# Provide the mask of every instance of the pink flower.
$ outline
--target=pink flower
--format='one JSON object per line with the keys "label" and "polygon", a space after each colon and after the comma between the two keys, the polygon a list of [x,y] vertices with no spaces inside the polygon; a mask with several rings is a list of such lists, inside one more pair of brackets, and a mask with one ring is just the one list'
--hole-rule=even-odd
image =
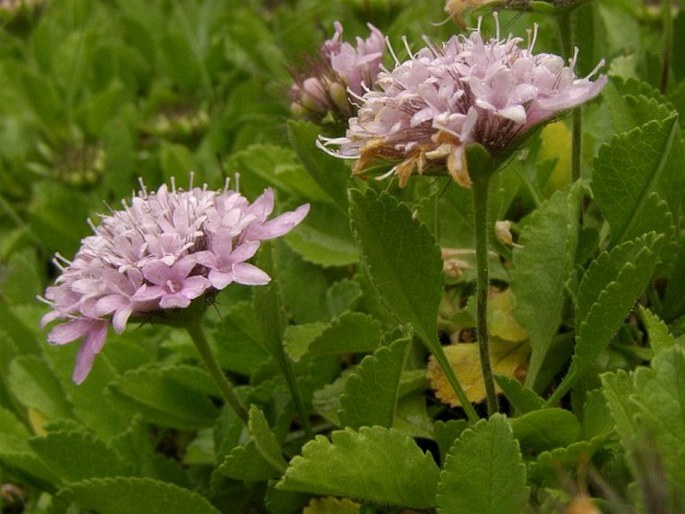
{"label": "pink flower", "polygon": [[292,101],[291,108],[296,115],[319,122],[323,121],[329,115],[337,119],[346,119],[355,113],[354,99],[373,87],[380,70],[385,51],[385,42],[383,34],[371,24],[368,25],[371,33],[367,39],[357,38],[355,46],[342,40],[343,28],[339,22],[335,22],[335,35],[324,42],[317,59],[309,63],[308,70],[296,74],[296,80],[290,91]]}
{"label": "pink flower", "polygon": [[396,174],[402,187],[412,173],[446,169],[461,185],[470,185],[465,159],[465,147],[472,143],[480,143],[494,156],[505,154],[535,126],[552,118],[560,112],[577,106],[595,97],[607,82],[606,76],[599,76],[593,83],[590,79],[601,65],[586,78],[577,78],[574,72],[576,57],[566,67],[561,57],[547,53],[533,54],[537,26],[527,47],[521,47],[522,39],[516,37],[483,39],[479,27],[468,36],[455,36],[438,48],[429,44],[404,62],[397,62],[394,70],[380,73],[376,83],[377,89],[364,93],[357,116],[350,119],[345,137],[337,138],[320,137],[319,146],[332,155],[356,160],[354,171],[358,173],[381,161],[399,161],[387,175]]}
{"label": "pink flower", "polygon": [[83,381],[91,369],[95,355],[102,349],[110,324],[118,334],[123,332],[130,318],[165,310],[187,308],[194,299],[206,294],[215,293],[233,282],[249,285],[262,285],[270,280],[269,276],[254,265],[244,262],[255,254],[262,241],[284,235],[302,221],[309,209],[307,203],[293,211],[268,219],[274,208],[273,193],[269,188],[252,204],[240,194],[231,190],[211,191],[205,187],[184,191],[162,185],[156,192],[148,193],[144,188],[119,210],[103,216],[93,235],[85,238],[73,261],[69,261],[57,255],[54,262],[62,272],[53,285],[47,288],[43,300],[53,308],[42,319],[42,326],[57,320],[62,322],[50,330],[47,341],[57,344],[64,344],[83,338],[73,377],[78,384]]}

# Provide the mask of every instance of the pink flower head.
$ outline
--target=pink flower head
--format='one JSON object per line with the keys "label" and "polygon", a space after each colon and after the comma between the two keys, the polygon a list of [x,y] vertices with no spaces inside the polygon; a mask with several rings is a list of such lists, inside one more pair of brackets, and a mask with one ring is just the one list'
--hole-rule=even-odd
{"label": "pink flower head", "polygon": [[531,128],[554,117],[558,113],[577,106],[595,97],[607,82],[606,76],[599,76],[593,83],[590,79],[602,65],[603,60],[587,78],[577,78],[574,72],[576,54],[567,67],[562,58],[552,54],[533,54],[537,25],[528,46],[521,47],[522,39],[516,37],[483,39],[479,25],[469,36],[454,36],[439,48],[429,44],[404,62],[397,61],[393,71],[382,71],[377,78],[377,89],[364,93],[357,116],[350,119],[345,137],[335,138],[320,137],[319,146],[332,155],[357,160],[354,170],[357,174],[378,161],[399,161],[386,176],[396,173],[402,187],[414,171],[446,170],[463,186],[471,185],[465,160],[465,147],[472,143],[481,143],[494,157],[513,150],[515,142],[527,134]]}
{"label": "pink flower head", "polygon": [[294,74],[298,76],[290,91],[292,102],[291,108],[296,115],[319,122],[329,115],[339,118],[346,119],[355,113],[354,99],[373,87],[380,70],[385,51],[385,40],[383,35],[374,25],[368,24],[371,33],[367,39],[357,38],[356,47],[342,39],[344,27],[338,22],[334,22],[335,34],[323,44],[317,59],[310,63],[307,71]]}
{"label": "pink flower head", "polygon": [[261,241],[284,235],[302,221],[309,209],[308,203],[293,211],[268,219],[274,208],[273,192],[269,189],[252,204],[240,194],[231,190],[209,191],[206,186],[185,191],[163,185],[155,192],[148,193],[144,188],[120,209],[103,216],[93,235],[85,238],[73,261],[68,261],[57,254],[55,262],[62,272],[53,285],[47,288],[43,300],[53,308],[43,317],[42,326],[56,320],[62,321],[49,332],[48,341],[55,344],[64,344],[83,338],[73,377],[75,382],[81,383],[89,373],[96,354],[102,349],[110,324],[118,334],[124,331],[129,318],[157,312],[188,307],[193,300],[203,295],[216,293],[232,282],[250,285],[265,285],[270,279],[266,273],[246,261],[256,253]]}

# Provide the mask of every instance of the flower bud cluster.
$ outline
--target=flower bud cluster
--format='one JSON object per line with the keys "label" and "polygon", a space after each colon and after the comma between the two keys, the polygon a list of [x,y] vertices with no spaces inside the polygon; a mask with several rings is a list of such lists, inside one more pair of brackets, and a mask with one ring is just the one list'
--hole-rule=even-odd
{"label": "flower bud cluster", "polygon": [[335,22],[335,35],[324,43],[317,58],[301,76],[297,78],[290,90],[291,108],[296,116],[320,122],[328,116],[344,120],[354,115],[355,109],[352,100],[372,88],[380,70],[385,48],[384,35],[372,25],[368,24],[371,34],[367,39],[357,38],[355,46],[342,40],[343,32],[342,24]]}
{"label": "flower bud cluster", "polygon": [[256,252],[262,241],[282,236],[303,220],[309,209],[308,204],[271,219],[267,219],[274,207],[274,193],[269,188],[251,204],[240,194],[231,190],[211,191],[205,186],[184,191],[162,185],[156,192],[147,192],[144,187],[129,203],[122,202],[123,208],[103,217],[99,225],[93,228],[94,234],[84,239],[73,261],[68,261],[57,254],[55,261],[61,272],[54,285],[47,288],[43,300],[53,308],[42,320],[43,326],[54,320],[62,321],[47,335],[50,343],[65,344],[83,337],[73,378],[78,384],[85,379],[91,368],[95,355],[102,349],[110,324],[118,334],[123,332],[131,316],[148,315],[169,309],[181,309],[189,306],[191,301],[205,294],[213,294],[230,284],[263,285],[271,279],[265,272],[247,262]]}

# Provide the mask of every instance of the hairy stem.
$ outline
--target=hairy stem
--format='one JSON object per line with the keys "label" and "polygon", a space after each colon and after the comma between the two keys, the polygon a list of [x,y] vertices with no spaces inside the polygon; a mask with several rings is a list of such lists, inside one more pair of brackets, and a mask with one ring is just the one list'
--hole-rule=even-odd
{"label": "hairy stem", "polygon": [[487,300],[489,285],[488,254],[487,216],[488,208],[488,193],[490,182],[490,175],[486,173],[479,174],[477,169],[472,178],[473,184],[472,188],[474,204],[477,271],[477,291],[476,295],[477,303],[476,311],[477,325],[477,336],[481,367],[486,393],[488,412],[490,416],[499,411],[494,379],[490,360],[489,345],[489,340],[487,328]]}
{"label": "hairy stem", "polygon": [[215,358],[212,352],[199,321],[192,321],[185,327],[202,358],[208,371],[217,385],[222,395],[225,400],[239,417],[246,427],[248,423],[248,413],[240,398],[236,395],[233,384],[226,377]]}

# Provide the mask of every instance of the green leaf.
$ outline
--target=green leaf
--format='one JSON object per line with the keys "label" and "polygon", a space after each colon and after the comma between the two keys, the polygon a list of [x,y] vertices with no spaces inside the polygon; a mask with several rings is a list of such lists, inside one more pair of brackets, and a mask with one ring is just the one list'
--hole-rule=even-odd
{"label": "green leaf", "polygon": [[71,417],[71,407],[64,394],[63,390],[54,374],[44,361],[35,356],[26,355],[15,358],[10,365],[8,376],[9,387],[14,396],[26,407],[33,408],[37,410],[49,420]]}
{"label": "green leaf", "polygon": [[277,441],[275,436],[271,430],[263,413],[260,409],[252,405],[249,412],[249,419],[248,428],[251,436],[258,450],[265,460],[275,469],[280,472],[286,471],[287,463],[283,457],[281,449]]}
{"label": "green leaf", "polygon": [[603,92],[603,96],[607,104],[613,122],[614,130],[617,134],[628,132],[633,129],[654,120],[661,122],[673,114],[673,107],[660,92],[651,85],[633,78],[625,80],[617,76],[612,76]]}
{"label": "green leaf", "polygon": [[347,212],[348,204],[346,193],[348,186],[350,171],[347,165],[342,161],[326,154],[314,146],[321,129],[315,125],[308,122],[291,120],[287,123],[291,145],[311,177],[328,195],[343,212]]}
{"label": "green leaf", "polygon": [[381,340],[381,332],[379,323],[373,318],[365,314],[359,313],[346,313],[329,324],[317,323],[302,325],[294,325],[286,328],[284,339],[285,350],[294,361],[298,361],[305,357],[313,357],[332,354],[365,352],[374,350],[379,344]]}
{"label": "green leaf", "polygon": [[21,439],[28,439],[30,435],[25,425],[21,423],[11,411],[1,406],[0,407],[0,433],[3,434]]}
{"label": "green leaf", "polygon": [[167,514],[171,512],[175,514],[219,514],[218,510],[213,507],[205,498],[196,493],[178,486],[149,478],[127,477],[92,479],[71,484],[60,492],[56,499],[59,503],[68,502],[83,509],[92,509],[101,514]]}
{"label": "green leaf", "polygon": [[[525,327],[529,334],[532,353],[526,380],[527,387],[535,388],[537,378],[561,322],[566,297],[565,286],[571,275],[573,268],[578,240],[578,227],[580,199],[584,190],[582,182],[556,193],[539,208],[533,214],[523,230],[519,239],[519,247],[515,248],[513,254],[513,265],[510,271],[511,287],[515,300],[514,314],[519,322]],[[536,385],[544,387],[545,383]]]}
{"label": "green leaf", "polygon": [[296,230],[288,234],[284,241],[305,260],[325,267],[338,266],[347,266],[358,261],[358,250],[350,233],[347,217],[338,210],[326,203],[316,203],[311,205],[310,212]]}
{"label": "green leaf", "polygon": [[510,421],[514,435],[524,449],[537,453],[568,445],[576,441],[580,435],[580,423],[574,414],[569,411],[557,408],[551,408],[532,411]]}
{"label": "green leaf", "polygon": [[241,182],[244,182],[247,173],[252,173],[262,179],[265,183],[291,195],[302,197],[312,201],[328,201],[329,197],[307,173],[292,150],[277,145],[267,144],[256,144],[232,155],[228,168],[241,170]]}
{"label": "green leaf", "polygon": [[602,253],[596,260],[592,262],[580,284],[577,296],[576,323],[576,345],[570,368],[562,382],[548,401],[548,405],[554,404],[592,365],[603,349],[607,347],[616,332],[624,322],[625,317],[638,297],[647,285],[656,264],[661,238],[652,232],[632,241],[621,244],[610,251]]}
{"label": "green leaf", "polygon": [[184,145],[162,141],[161,148],[159,152],[160,164],[164,174],[164,181],[168,183],[173,176],[177,184],[186,184],[191,170],[196,169],[196,164],[195,159],[191,151]]}
{"label": "green leaf", "polygon": [[639,311],[640,317],[647,331],[649,343],[652,349],[657,355],[663,351],[675,346],[675,339],[670,333],[668,328],[664,322],[646,308],[642,306],[639,306]]}
{"label": "green leaf", "polygon": [[678,116],[673,115],[661,121],[651,121],[627,133],[618,135],[601,148],[594,165],[592,188],[594,197],[611,229],[612,244],[616,245],[639,236],[652,229],[659,233],[670,232],[668,220],[664,218],[664,209],[659,206],[659,200],[665,201],[672,216],[679,212],[680,199],[683,180],[681,170],[684,164]]}
{"label": "green leaf", "polygon": [[507,399],[511,404],[519,413],[524,414],[544,407],[544,400],[531,389],[527,388],[516,379],[502,375],[495,375],[495,380],[504,393]]}
{"label": "green leaf", "polygon": [[648,443],[652,437],[664,467],[664,479],[668,479],[668,487],[670,494],[670,512],[682,511],[685,507],[685,470],[682,465],[682,451],[673,451],[685,447],[685,383],[685,350],[681,347],[673,347],[672,349],[663,351],[652,360],[651,368],[638,368],[634,375],[634,400],[642,414],[636,420],[639,427],[637,438]]}
{"label": "green leaf", "polygon": [[438,514],[519,514],[525,511],[528,495],[526,484],[526,472],[518,445],[504,416],[496,414],[489,420],[481,420],[470,429],[465,430],[452,447],[447,457],[440,479],[437,496]]}
{"label": "green leaf", "polygon": [[245,375],[248,375],[269,357],[263,346],[261,334],[252,302],[239,302],[230,306],[213,333],[213,337],[216,342],[216,352],[217,358],[224,369]]}
{"label": "green leaf", "polygon": [[263,458],[253,439],[246,444],[234,447],[226,456],[223,462],[218,466],[217,471],[222,474],[232,479],[246,481],[264,481],[277,478],[281,476],[282,472],[275,470],[273,466]]}
{"label": "green leaf", "polygon": [[411,326],[431,350],[437,345],[437,314],[443,285],[442,262],[437,244],[425,225],[413,218],[408,208],[387,194],[378,195],[370,189],[364,196],[358,191],[351,191],[351,217],[354,234],[360,245],[363,258],[375,286],[388,307],[401,322]]}
{"label": "green leaf", "polygon": [[433,426],[433,436],[439,447],[441,457],[440,462],[445,462],[446,457],[454,442],[468,426],[467,421],[462,419],[459,420],[451,419],[447,421],[437,420]]}
{"label": "green leaf", "polygon": [[104,442],[85,432],[73,431],[49,432],[45,437],[34,438],[29,442],[31,447],[46,465],[54,472],[67,482],[72,482],[91,478],[121,476],[131,475],[133,470],[131,464],[125,460],[118,452]]}
{"label": "green leaf", "polygon": [[409,436],[397,431],[380,427],[363,427],[356,431],[349,429],[332,432],[332,442],[320,435],[303,447],[301,456],[293,458],[285,475],[278,485],[281,489],[308,492],[313,494],[349,497],[372,502],[421,509],[434,507],[439,471],[430,455],[423,452]]}
{"label": "green leaf", "polygon": [[110,400],[125,412],[138,413],[147,421],[169,427],[185,430],[192,430],[211,426],[220,413],[202,389],[207,389],[202,383],[207,384],[212,382],[204,370],[187,366],[177,367],[156,367],[150,366],[125,373],[110,383],[107,391]]}
{"label": "green leaf", "polygon": [[573,443],[566,447],[556,448],[550,451],[545,451],[540,454],[535,461],[529,464],[528,469],[528,477],[529,481],[542,485],[558,485],[559,478],[561,470],[567,470],[570,472],[575,472],[583,466],[586,466],[590,459],[606,444],[606,436],[598,436],[589,441],[580,441]]}
{"label": "green leaf", "polygon": [[[653,476],[648,479],[664,481],[668,492],[668,512],[679,512],[685,508],[685,472],[682,465],[682,452],[676,450],[685,446],[685,390],[685,350],[678,345],[660,352],[653,360],[650,368],[642,367],[630,375],[622,371],[602,375],[603,390],[623,447],[627,452],[634,476],[641,483],[643,492],[649,485],[643,475],[647,468]],[[645,496],[642,500],[646,502],[650,499]]]}
{"label": "green leaf", "polygon": [[51,471],[36,455],[31,449],[28,444],[27,438],[3,433],[0,433],[0,468],[5,471],[15,476],[23,483],[37,487],[42,490],[53,492],[55,489],[55,485],[61,483],[60,478]]}
{"label": "green leaf", "polygon": [[407,357],[410,339],[399,339],[390,345],[378,348],[373,355],[366,356],[355,371],[349,377],[345,386],[345,391],[341,398],[341,405],[342,409],[339,415],[341,421],[344,425],[354,428],[377,425],[387,427],[392,427],[399,397],[401,373]]}
{"label": "green leaf", "polygon": [[355,307],[357,302],[361,299],[363,293],[361,287],[356,281],[349,279],[345,279],[336,282],[330,286],[326,293],[326,302],[330,317],[333,318],[340,316]]}

